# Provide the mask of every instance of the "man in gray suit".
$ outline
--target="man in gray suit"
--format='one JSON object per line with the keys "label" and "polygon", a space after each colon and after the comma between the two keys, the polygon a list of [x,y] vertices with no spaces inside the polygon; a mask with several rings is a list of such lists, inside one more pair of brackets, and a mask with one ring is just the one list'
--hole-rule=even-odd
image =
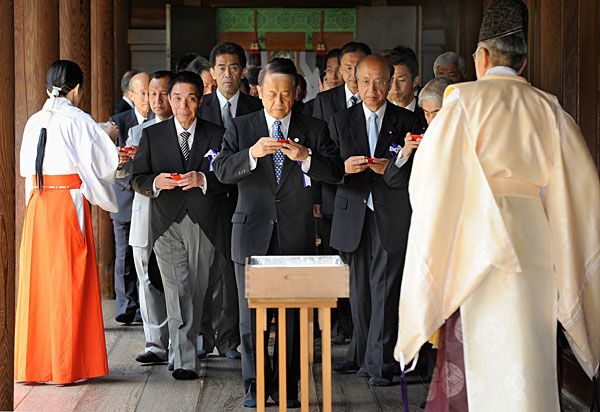
{"label": "man in gray suit", "polygon": [[[150,198],[136,192],[133,199],[129,243],[133,250],[133,258],[138,278],[139,288],[139,301],[145,336],[145,352],[136,356],[136,361],[143,363],[157,363],[166,361],[168,348],[169,337],[164,293],[151,282],[151,277],[160,278],[160,273],[152,252],[150,228]],[[168,99],[168,84],[173,74],[169,71],[157,71],[150,76],[149,89],[149,102],[151,110],[156,115],[153,119],[129,129],[129,136],[126,142],[127,147],[135,147],[129,153],[132,158],[139,143],[143,130],[147,127],[168,119],[173,115]],[[132,162],[126,162],[117,173],[118,178],[130,179],[131,175],[130,170]]]}

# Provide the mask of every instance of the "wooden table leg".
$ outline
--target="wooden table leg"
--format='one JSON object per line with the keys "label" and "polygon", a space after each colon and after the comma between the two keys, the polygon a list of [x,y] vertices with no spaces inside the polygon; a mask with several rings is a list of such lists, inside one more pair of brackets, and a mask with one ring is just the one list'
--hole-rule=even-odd
{"label": "wooden table leg", "polygon": [[278,307],[278,336],[279,344],[278,348],[279,372],[279,410],[283,412],[287,412],[287,374],[286,365],[287,361],[286,346],[286,311],[285,307]]}
{"label": "wooden table leg", "polygon": [[314,309],[311,307],[308,311],[308,355],[309,363],[314,363]]}
{"label": "wooden table leg", "polygon": [[319,308],[319,314],[324,316],[319,316],[319,321],[324,320],[319,324],[323,326],[321,330],[322,338],[322,372],[323,408],[323,412],[331,412],[332,408],[332,401],[331,397],[332,385],[331,379],[332,375],[331,362],[331,309],[327,307],[328,308]]}
{"label": "wooden table leg", "polygon": [[264,366],[265,362],[264,355],[264,332],[266,329],[266,308],[257,306],[256,311],[256,386],[257,412],[265,412],[265,370]]}
{"label": "wooden table leg", "polygon": [[313,310],[312,308],[302,307],[300,310],[300,347],[301,355],[300,353],[301,385],[301,412],[308,412],[309,408],[309,376],[308,374],[309,370],[308,347],[308,311]]}

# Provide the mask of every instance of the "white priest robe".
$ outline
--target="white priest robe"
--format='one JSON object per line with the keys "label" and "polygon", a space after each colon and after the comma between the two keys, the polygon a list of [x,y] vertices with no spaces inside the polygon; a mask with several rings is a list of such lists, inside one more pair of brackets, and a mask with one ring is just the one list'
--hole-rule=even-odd
{"label": "white priest robe", "polygon": [[395,356],[402,364],[414,358],[422,344],[460,307],[466,376],[452,375],[447,387],[466,385],[469,411],[559,411],[556,365],[556,328],[558,319],[566,331],[566,335],[580,363],[591,378],[597,371],[600,352],[600,188],[597,171],[578,127],[553,96],[529,85],[525,79],[515,75],[488,74],[477,81],[450,86],[454,100],[446,102],[426,132],[414,159],[409,190],[413,210],[399,308],[399,330]]}

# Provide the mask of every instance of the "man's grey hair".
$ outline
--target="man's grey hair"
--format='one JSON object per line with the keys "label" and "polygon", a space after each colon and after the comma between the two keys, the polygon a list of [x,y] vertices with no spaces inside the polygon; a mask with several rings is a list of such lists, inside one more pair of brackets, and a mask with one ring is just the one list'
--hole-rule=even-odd
{"label": "man's grey hair", "polygon": [[418,96],[418,104],[422,109],[423,101],[426,100],[437,107],[441,108],[443,100],[444,91],[449,85],[455,83],[450,79],[444,76],[440,76],[431,80],[423,87]]}
{"label": "man's grey hair", "polygon": [[433,71],[435,76],[439,66],[445,66],[451,64],[457,64],[462,74],[464,79],[466,71],[465,66],[465,62],[464,58],[455,52],[449,51],[439,55],[435,60],[433,66]]}
{"label": "man's grey hair", "polygon": [[133,76],[137,74],[142,73],[138,70],[129,70],[124,73],[122,77],[120,86],[123,94],[124,96],[128,91],[132,90],[130,88],[130,82]]}
{"label": "man's grey hair", "polygon": [[506,66],[511,68],[518,72],[523,66],[527,57],[528,50],[526,40],[523,33],[519,32],[511,35],[483,41],[478,43],[478,49],[486,49],[489,53],[492,66]]}

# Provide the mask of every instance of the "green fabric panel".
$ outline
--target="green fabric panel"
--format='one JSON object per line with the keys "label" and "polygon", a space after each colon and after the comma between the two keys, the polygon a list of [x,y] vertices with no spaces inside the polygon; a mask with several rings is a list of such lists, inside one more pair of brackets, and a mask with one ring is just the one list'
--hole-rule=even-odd
{"label": "green fabric panel", "polygon": [[[299,9],[289,8],[282,9],[272,8],[258,8],[257,24],[259,37],[264,37],[264,32],[306,32],[306,50],[312,50],[312,33],[320,31],[320,11],[324,10],[324,32],[356,32],[356,9],[352,8]],[[254,8],[219,8],[217,12],[217,33],[230,31],[235,32],[254,32]],[[261,50],[265,49],[264,39],[259,42]]]}

